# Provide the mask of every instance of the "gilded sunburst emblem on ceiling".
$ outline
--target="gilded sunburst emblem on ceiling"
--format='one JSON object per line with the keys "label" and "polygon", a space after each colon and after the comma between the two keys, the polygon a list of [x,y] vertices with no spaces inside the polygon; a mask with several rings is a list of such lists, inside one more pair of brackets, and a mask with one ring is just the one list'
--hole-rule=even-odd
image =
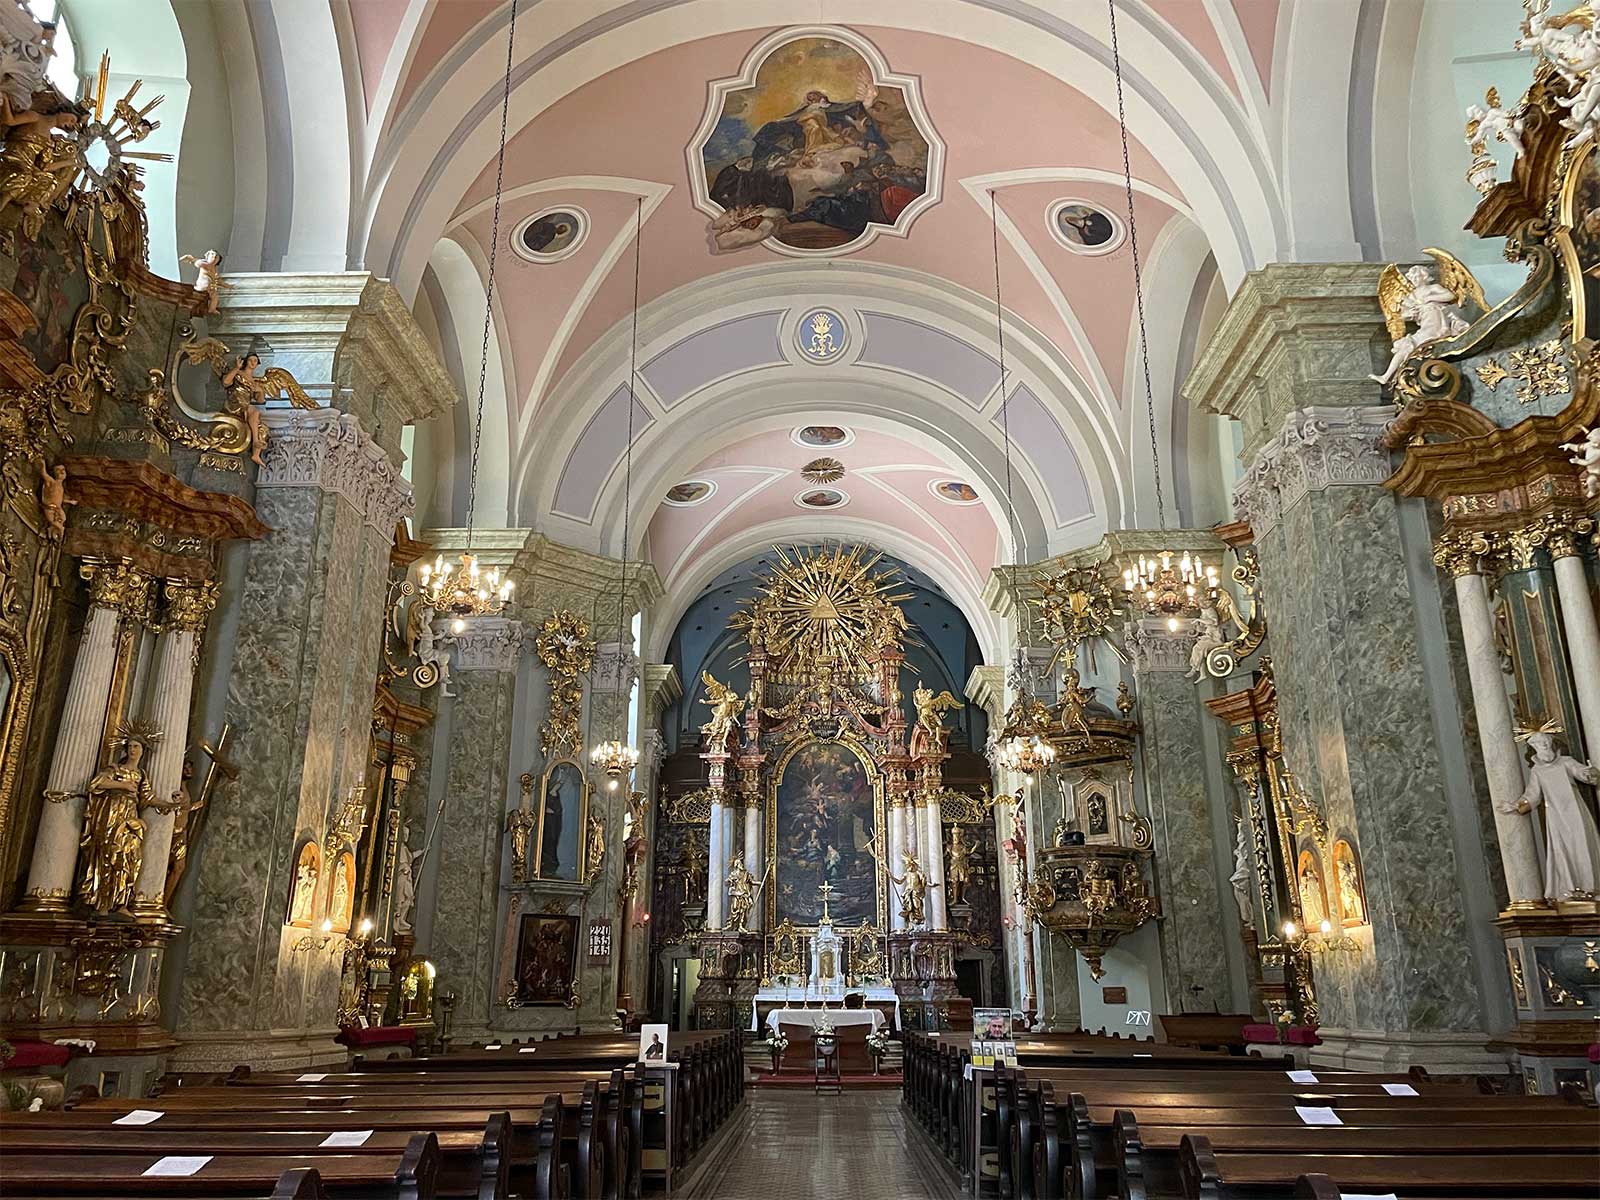
{"label": "gilded sunburst emblem on ceiling", "polygon": [[877,646],[905,639],[907,624],[899,605],[913,593],[892,591],[900,581],[894,566],[879,566],[882,555],[859,545],[800,550],[775,546],[772,565],[752,603],[735,616],[734,624],[745,629],[752,645],[760,641],[769,657],[770,676],[781,682],[798,682],[811,678],[824,663],[838,679],[857,679],[870,671],[868,656]]}
{"label": "gilded sunburst emblem on ceiling", "polygon": [[832,483],[842,479],[845,473],[844,465],[838,459],[830,457],[819,457],[805,464],[802,469],[802,475],[805,480],[814,484],[823,484]]}

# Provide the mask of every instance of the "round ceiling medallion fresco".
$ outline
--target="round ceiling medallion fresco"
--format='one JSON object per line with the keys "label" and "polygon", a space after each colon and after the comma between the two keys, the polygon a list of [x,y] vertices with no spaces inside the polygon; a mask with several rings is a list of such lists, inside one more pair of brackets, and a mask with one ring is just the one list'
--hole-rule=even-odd
{"label": "round ceiling medallion fresco", "polygon": [[981,501],[977,490],[964,481],[946,479],[929,481],[929,489],[934,495],[945,502],[961,505],[977,504]]}
{"label": "round ceiling medallion fresco", "polygon": [[837,488],[829,487],[816,487],[801,492],[794,499],[798,506],[809,509],[829,509],[844,506],[849,500],[848,494]]}
{"label": "round ceiling medallion fresco", "polygon": [[849,445],[855,440],[853,432],[843,427],[832,425],[808,425],[792,430],[791,440],[802,447],[820,449],[834,449]]}
{"label": "round ceiling medallion fresco", "polygon": [[849,332],[844,320],[834,310],[818,308],[807,312],[796,327],[795,338],[796,349],[804,360],[817,364],[831,363],[844,354],[849,342]]}
{"label": "round ceiling medallion fresco", "polygon": [[1051,205],[1047,218],[1051,233],[1068,250],[1081,255],[1092,256],[1107,254],[1119,249],[1125,240],[1125,224],[1120,218],[1095,205],[1076,199],[1062,199]]}
{"label": "round ceiling medallion fresco", "polygon": [[716,490],[716,482],[709,480],[687,480],[679,483],[670,488],[665,495],[663,503],[678,507],[686,507],[696,505],[710,498]]}
{"label": "round ceiling medallion fresco", "polygon": [[526,260],[539,263],[553,263],[570,256],[580,248],[587,235],[589,224],[586,213],[574,206],[562,206],[545,210],[526,219],[513,232],[511,243],[515,252]]}

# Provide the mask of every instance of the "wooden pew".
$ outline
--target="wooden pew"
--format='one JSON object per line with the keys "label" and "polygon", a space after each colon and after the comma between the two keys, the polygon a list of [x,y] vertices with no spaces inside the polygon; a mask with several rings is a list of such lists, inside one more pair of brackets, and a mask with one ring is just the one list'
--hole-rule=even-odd
{"label": "wooden pew", "polygon": [[[323,1153],[311,1155],[233,1154],[217,1153],[190,1176],[148,1176],[143,1173],[164,1156],[150,1151],[104,1152],[86,1148],[70,1156],[7,1152],[4,1163],[5,1195],[83,1196],[87,1195],[197,1197],[274,1195],[289,1170],[311,1167],[329,1200],[433,1200],[440,1155],[434,1134],[413,1135],[400,1155]],[[191,1153],[209,1152],[198,1145]],[[308,1187],[303,1177],[294,1186]]]}
{"label": "wooden pew", "polygon": [[[328,1200],[316,1167],[294,1167],[285,1171],[270,1193],[258,1193],[262,1200]],[[6,1193],[8,1200],[55,1200],[61,1194],[55,1190],[33,1194],[20,1192],[8,1187]],[[144,1200],[160,1200],[166,1196],[176,1200],[197,1200],[185,1192],[164,1192],[151,1190],[140,1193]],[[84,1193],[74,1200],[123,1200],[122,1196],[99,1196]],[[240,1200],[240,1196],[253,1193],[243,1193],[231,1196],[227,1200]]]}

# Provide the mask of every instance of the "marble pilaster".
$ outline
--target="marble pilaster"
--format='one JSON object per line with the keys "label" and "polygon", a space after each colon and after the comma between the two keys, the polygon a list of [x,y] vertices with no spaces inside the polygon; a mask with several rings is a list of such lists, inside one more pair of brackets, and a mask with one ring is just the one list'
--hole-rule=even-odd
{"label": "marble pilaster", "polygon": [[1576,538],[1568,536],[1551,542],[1551,551],[1568,651],[1572,665],[1572,680],[1582,721],[1585,747],[1590,763],[1600,758],[1600,635],[1587,574]]}
{"label": "marble pilaster", "polygon": [[1144,621],[1130,627],[1128,642],[1133,657],[1141,732],[1144,785],[1154,836],[1155,865],[1163,913],[1160,942],[1168,1011],[1226,1009],[1232,992],[1225,938],[1232,925],[1216,918],[1221,900],[1217,883],[1220,863],[1226,857],[1217,850],[1205,758],[1205,718],[1193,683],[1186,677],[1194,631],[1186,624],[1174,633],[1164,621]]}
{"label": "marble pilaster", "polygon": [[945,864],[943,847],[941,806],[936,795],[929,797],[922,811],[926,821],[924,839],[925,855],[922,859],[928,880],[929,889],[927,912],[930,928],[937,931],[948,929],[947,899],[945,893]]}
{"label": "marble pilaster", "polygon": [[[270,346],[269,365],[285,366],[327,407],[309,411],[273,407],[263,414],[270,437],[255,479],[255,512],[271,533],[244,549],[230,606],[238,627],[229,651],[204,661],[200,687],[238,732],[233,752],[241,777],[213,799],[207,841],[229,849],[195,863],[191,934],[180,994],[181,1067],[250,1060],[289,1063],[332,1055],[341,942],[310,950],[285,919],[295,853],[306,841],[324,842],[342,800],[367,778],[373,700],[395,525],[410,509],[410,491],[400,473],[402,431],[407,424],[440,414],[460,397],[393,286],[364,272],[232,276],[209,331],[237,348]],[[319,920],[328,901],[325,890],[317,900]]]}

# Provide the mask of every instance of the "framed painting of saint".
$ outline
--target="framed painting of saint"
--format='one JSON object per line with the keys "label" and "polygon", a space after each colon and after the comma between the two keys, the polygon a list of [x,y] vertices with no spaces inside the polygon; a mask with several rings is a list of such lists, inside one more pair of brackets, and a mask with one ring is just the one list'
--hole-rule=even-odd
{"label": "framed painting of saint", "polygon": [[516,961],[516,995],[522,1005],[564,1005],[569,1001],[574,980],[578,948],[579,919],[577,915],[524,914],[521,918]]}
{"label": "framed painting of saint", "polygon": [[838,926],[856,926],[866,922],[882,923],[881,892],[877,856],[882,818],[881,788],[874,767],[848,742],[808,740],[799,742],[780,759],[769,796],[769,852],[775,867],[774,887],[770,889],[769,914],[773,928],[786,919],[801,928],[815,927],[823,916],[822,884],[831,885],[827,905],[829,918]]}
{"label": "framed painting of saint", "polygon": [[534,875],[543,879],[578,882],[580,878],[582,846],[587,813],[588,786],[580,766],[573,760],[559,760],[548,767],[542,780]]}

